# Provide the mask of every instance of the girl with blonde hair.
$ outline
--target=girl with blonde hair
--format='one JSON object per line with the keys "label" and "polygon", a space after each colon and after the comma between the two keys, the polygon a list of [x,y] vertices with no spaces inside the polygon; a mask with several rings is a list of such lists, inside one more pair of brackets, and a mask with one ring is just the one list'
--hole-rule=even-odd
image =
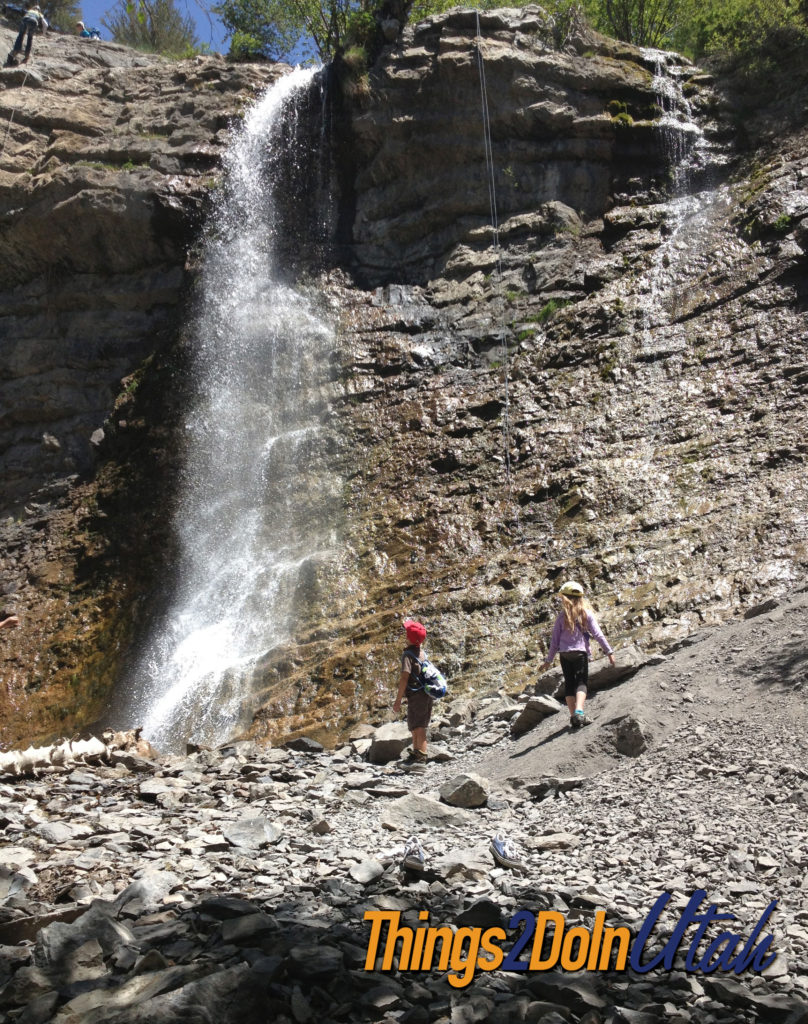
{"label": "girl with blonde hair", "polygon": [[561,609],[554,623],[549,651],[539,672],[547,670],[559,652],[565,684],[565,697],[569,712],[571,728],[579,728],[587,723],[584,711],[588,682],[588,663],[591,656],[590,638],[594,637],[608,658],[611,665],[615,664],[613,652],[598,623],[591,605],[584,595],[584,588],[576,581],[567,581],[559,590]]}

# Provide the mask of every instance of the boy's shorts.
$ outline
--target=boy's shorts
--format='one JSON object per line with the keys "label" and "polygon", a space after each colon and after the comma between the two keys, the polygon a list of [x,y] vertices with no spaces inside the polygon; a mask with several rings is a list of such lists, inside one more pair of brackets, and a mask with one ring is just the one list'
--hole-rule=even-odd
{"label": "boy's shorts", "polygon": [[422,690],[407,691],[405,695],[408,703],[407,712],[407,726],[411,731],[427,727],[431,718],[431,714],[434,700]]}

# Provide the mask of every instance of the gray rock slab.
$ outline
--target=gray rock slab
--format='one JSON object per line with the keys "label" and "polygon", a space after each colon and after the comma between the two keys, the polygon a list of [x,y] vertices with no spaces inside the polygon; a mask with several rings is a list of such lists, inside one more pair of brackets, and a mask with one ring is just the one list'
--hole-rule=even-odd
{"label": "gray rock slab", "polygon": [[469,825],[476,820],[469,810],[458,808],[451,808],[431,798],[418,794],[410,794],[393,802],[380,813],[380,822],[383,827],[392,831],[403,830],[434,829],[449,825]]}
{"label": "gray rock slab", "polygon": [[222,938],[225,943],[234,943],[238,945],[249,945],[267,935],[278,931],[279,927],[278,922],[269,915],[259,912],[235,918],[231,918],[222,922]]}
{"label": "gray rock slab", "polygon": [[232,823],[222,824],[222,833],[227,841],[233,846],[241,849],[252,850],[261,849],[277,841],[282,836],[282,829],[272,824],[266,818],[252,818],[250,819],[242,819]]}
{"label": "gray rock slab", "polygon": [[125,913],[131,916],[135,916],[162,906],[165,897],[181,884],[181,878],[172,872],[155,868],[148,868],[116,898],[112,906],[115,914]]}
{"label": "gray rock slab", "polygon": [[552,696],[533,696],[513,720],[511,726],[511,732],[514,737],[520,736],[532,729],[547,717],[556,714],[564,710],[564,706]]}
{"label": "gray rock slab", "polygon": [[40,930],[37,936],[34,954],[35,964],[43,970],[69,981],[70,959],[74,952],[88,943],[96,942],[105,955],[113,955],[120,946],[138,944],[135,935],[127,925],[114,919],[113,904],[96,901],[90,908],[72,923],[55,922]]}
{"label": "gray rock slab", "polygon": [[535,850],[558,850],[573,849],[580,845],[581,841],[579,837],[570,833],[554,833],[536,837],[528,837],[525,841],[525,845],[529,848]]}
{"label": "gray rock slab", "polygon": [[350,876],[356,881],[364,885],[376,880],[384,873],[384,865],[375,859],[368,859],[357,865],[352,866],[349,870]]}
{"label": "gray rock slab", "polygon": [[446,782],[440,788],[440,796],[442,801],[450,806],[464,808],[474,808],[486,806],[490,792],[490,783],[486,778],[474,773],[465,773]]}

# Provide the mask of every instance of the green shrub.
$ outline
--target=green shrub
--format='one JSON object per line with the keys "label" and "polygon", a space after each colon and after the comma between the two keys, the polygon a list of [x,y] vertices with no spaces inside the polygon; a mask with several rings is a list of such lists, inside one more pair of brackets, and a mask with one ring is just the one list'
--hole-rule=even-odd
{"label": "green shrub", "polygon": [[536,317],[536,321],[541,324],[549,322],[558,311],[570,303],[566,300],[559,300],[551,299],[541,309]]}
{"label": "green shrub", "polygon": [[611,117],[615,117],[622,113],[627,113],[627,107],[625,103],[616,99],[609,101],[606,108]]}

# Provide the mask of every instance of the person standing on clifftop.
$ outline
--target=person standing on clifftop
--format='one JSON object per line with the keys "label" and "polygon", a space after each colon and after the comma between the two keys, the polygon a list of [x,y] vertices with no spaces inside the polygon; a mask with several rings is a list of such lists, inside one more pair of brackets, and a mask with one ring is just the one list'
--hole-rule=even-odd
{"label": "person standing on clifftop", "polygon": [[25,55],[21,63],[26,63],[29,59],[32,47],[34,32],[38,30],[43,33],[47,31],[48,24],[38,4],[36,4],[26,10],[20,23],[19,33],[12,49],[7,58],[6,66],[13,66],[16,62],[15,57],[22,52],[23,42],[27,34]]}
{"label": "person standing on clifftop", "polygon": [[95,28],[90,28],[88,29],[83,21],[79,21],[76,23],[76,27],[79,37],[87,39],[94,39],[101,40],[101,35],[99,30]]}
{"label": "person standing on clifftop", "polygon": [[393,705],[394,712],[399,713],[403,699],[408,700],[407,725],[412,734],[412,748],[408,757],[408,762],[411,767],[424,770],[428,758],[427,749],[427,730],[431,716],[434,701],[426,692],[420,681],[422,652],[421,647],[426,638],[426,629],[421,623],[405,619],[404,624],[408,646],[403,652],[396,700]]}
{"label": "person standing on clifftop", "polygon": [[578,728],[586,724],[584,709],[588,684],[588,663],[591,656],[590,637],[594,637],[607,655],[611,666],[616,665],[612,649],[601,630],[591,605],[584,595],[583,587],[575,581],[567,581],[561,588],[559,594],[561,609],[554,623],[549,652],[539,671],[544,672],[550,667],[557,653],[559,653],[565,684],[565,697],[570,715],[570,726]]}

